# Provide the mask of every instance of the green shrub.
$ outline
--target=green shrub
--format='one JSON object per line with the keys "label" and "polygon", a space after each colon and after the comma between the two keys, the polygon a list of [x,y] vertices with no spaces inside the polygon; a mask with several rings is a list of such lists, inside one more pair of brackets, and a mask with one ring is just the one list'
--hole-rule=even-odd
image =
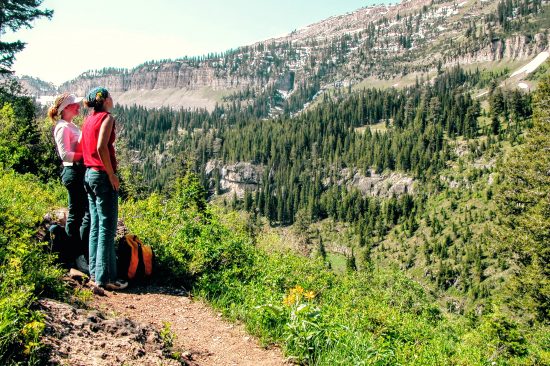
{"label": "green shrub", "polygon": [[53,257],[42,250],[42,246],[34,237],[37,226],[48,209],[57,204],[62,196],[61,191],[39,183],[34,175],[21,176],[12,172],[0,170],[0,364],[5,365],[18,363],[35,364],[40,362],[38,352],[40,348],[39,339],[44,327],[41,314],[34,307],[36,299],[43,296],[58,297],[65,293],[65,288],[60,279],[62,273],[53,263]]}

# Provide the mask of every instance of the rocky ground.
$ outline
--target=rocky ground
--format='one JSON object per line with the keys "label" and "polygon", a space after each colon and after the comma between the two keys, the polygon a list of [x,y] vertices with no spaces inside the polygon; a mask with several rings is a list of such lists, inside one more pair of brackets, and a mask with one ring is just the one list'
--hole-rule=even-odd
{"label": "rocky ground", "polygon": [[150,325],[133,321],[125,317],[112,317],[101,311],[80,309],[65,303],[45,299],[40,301],[40,307],[46,315],[45,320],[46,326],[42,342],[50,350],[47,362],[51,365],[70,365],[74,366],[95,365],[99,366],[116,365],[181,365],[182,363],[174,359],[169,358],[169,350],[156,328]]}
{"label": "rocky ground", "polygon": [[89,309],[83,309],[51,300],[41,300],[40,305],[46,315],[46,328],[42,343],[50,349],[48,365],[92,365],[96,366],[119,365],[214,365],[218,366],[241,365],[288,365],[280,350],[274,347],[266,348],[260,346],[257,340],[246,333],[242,325],[229,323],[204,303],[194,300],[185,290],[156,286],[138,286],[123,292],[106,292],[104,296],[96,296],[89,304]]}

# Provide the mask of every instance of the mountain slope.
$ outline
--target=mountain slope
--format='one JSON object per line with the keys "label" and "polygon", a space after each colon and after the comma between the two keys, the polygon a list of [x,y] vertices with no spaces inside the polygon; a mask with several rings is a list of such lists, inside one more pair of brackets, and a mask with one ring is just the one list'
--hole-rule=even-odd
{"label": "mountain slope", "polygon": [[528,2],[487,0],[462,2],[414,0],[395,5],[366,7],[347,14],[333,17],[292,32],[287,36],[271,39],[216,55],[145,63],[130,70],[110,68],[97,71],[88,71],[77,78],[63,84],[59,89],[83,94],[93,86],[106,85],[123,104],[145,104],[149,106],[202,107],[212,110],[216,102],[222,103],[229,94],[250,89],[261,92],[270,86],[289,94],[297,93],[300,86],[316,84],[314,95],[325,85],[344,85],[376,80],[393,80],[393,84],[410,84],[414,77],[456,64],[488,69],[498,64],[502,68],[525,63],[548,48],[550,36],[547,31],[548,1],[537,0]]}

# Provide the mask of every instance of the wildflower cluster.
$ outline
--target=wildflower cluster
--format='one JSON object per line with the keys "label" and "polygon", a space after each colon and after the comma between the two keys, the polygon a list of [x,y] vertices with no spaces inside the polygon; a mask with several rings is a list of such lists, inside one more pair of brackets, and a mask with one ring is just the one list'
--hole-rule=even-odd
{"label": "wildflower cluster", "polygon": [[23,354],[28,355],[32,353],[34,349],[39,348],[40,344],[38,340],[43,331],[45,326],[44,323],[36,320],[35,320],[26,324],[21,331],[22,336],[25,340],[25,342],[23,350]]}
{"label": "wildflower cluster", "polygon": [[326,344],[325,326],[322,319],[321,312],[321,308],[312,301],[316,296],[315,292],[306,290],[301,286],[297,285],[290,289],[288,295],[286,295],[282,303],[290,309],[289,317],[284,328],[284,334],[286,342],[286,351],[299,361],[309,364],[314,364],[316,355],[319,349]]}
{"label": "wildflower cluster", "polygon": [[315,293],[312,291],[307,291],[299,285],[298,285],[291,289],[290,288],[289,294],[283,299],[283,304],[290,307],[291,306],[296,305],[300,303],[304,300],[310,301],[315,298]]}

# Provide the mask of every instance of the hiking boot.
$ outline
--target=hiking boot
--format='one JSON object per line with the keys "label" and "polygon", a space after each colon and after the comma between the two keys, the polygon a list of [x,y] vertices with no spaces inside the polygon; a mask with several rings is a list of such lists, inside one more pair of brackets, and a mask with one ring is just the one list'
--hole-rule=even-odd
{"label": "hiking boot", "polygon": [[80,255],[80,256],[76,258],[75,263],[77,269],[82,272],[86,274],[89,274],[89,268],[88,264],[84,255]]}
{"label": "hiking boot", "polygon": [[115,280],[117,281],[107,283],[105,286],[105,288],[112,291],[125,289],[128,285],[128,282],[125,281],[120,279]]}

